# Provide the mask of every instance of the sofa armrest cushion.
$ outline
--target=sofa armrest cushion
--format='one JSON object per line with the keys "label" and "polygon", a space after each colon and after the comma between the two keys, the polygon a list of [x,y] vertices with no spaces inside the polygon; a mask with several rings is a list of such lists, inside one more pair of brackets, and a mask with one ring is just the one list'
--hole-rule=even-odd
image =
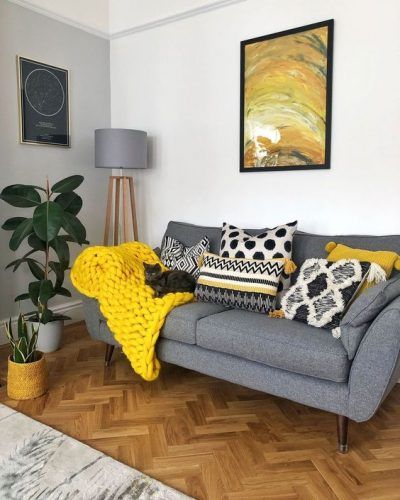
{"label": "sofa armrest cushion", "polygon": [[372,322],[387,305],[400,295],[400,276],[398,275],[388,281],[379,283],[366,291],[353,302],[344,316],[340,324],[341,334],[341,340],[348,354],[349,359],[353,359],[361,341]]}

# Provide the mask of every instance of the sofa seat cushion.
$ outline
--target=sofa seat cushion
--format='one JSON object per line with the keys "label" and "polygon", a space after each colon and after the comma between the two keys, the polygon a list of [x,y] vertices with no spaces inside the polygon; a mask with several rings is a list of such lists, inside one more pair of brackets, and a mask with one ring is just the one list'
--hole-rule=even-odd
{"label": "sofa seat cushion", "polygon": [[182,305],[175,308],[168,314],[161,332],[162,337],[190,344],[196,344],[196,328],[198,320],[227,310],[227,308],[223,306],[211,303],[194,302]]}
{"label": "sofa seat cushion", "polygon": [[332,337],[330,333],[325,330],[294,321],[283,319],[270,318],[266,315],[246,311],[230,310],[201,319],[197,324],[196,339],[197,345],[207,349],[226,353],[296,373],[337,382],[347,381],[350,367],[350,362],[341,340]]}

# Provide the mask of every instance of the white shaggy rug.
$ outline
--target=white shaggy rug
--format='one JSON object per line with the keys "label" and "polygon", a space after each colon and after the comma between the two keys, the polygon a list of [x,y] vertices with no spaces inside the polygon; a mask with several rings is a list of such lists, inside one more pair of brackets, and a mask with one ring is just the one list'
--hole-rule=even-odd
{"label": "white shaggy rug", "polygon": [[93,500],[129,500],[133,499],[172,500],[184,500],[188,497],[137,471],[57,431],[5,406],[0,404],[0,498],[10,500]]}

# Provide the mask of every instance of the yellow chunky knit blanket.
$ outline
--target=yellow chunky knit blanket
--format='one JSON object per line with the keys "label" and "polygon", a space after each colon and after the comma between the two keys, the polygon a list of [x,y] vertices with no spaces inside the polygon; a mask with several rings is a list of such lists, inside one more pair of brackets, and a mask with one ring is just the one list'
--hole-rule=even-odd
{"label": "yellow chunky knit blanket", "polygon": [[193,293],[170,293],[161,298],[155,298],[153,289],[145,284],[144,269],[143,262],[152,264],[159,263],[165,269],[157,256],[151,248],[141,242],[133,242],[114,247],[92,247],[85,250],[78,256],[71,270],[71,280],[73,284],[80,292],[89,297],[97,299],[100,305],[100,309],[117,341],[122,345],[122,349],[129,360],[135,372],[148,381],[156,380],[160,370],[160,364],[156,357],[155,345],[167,314],[175,307],[191,301],[193,297]]}

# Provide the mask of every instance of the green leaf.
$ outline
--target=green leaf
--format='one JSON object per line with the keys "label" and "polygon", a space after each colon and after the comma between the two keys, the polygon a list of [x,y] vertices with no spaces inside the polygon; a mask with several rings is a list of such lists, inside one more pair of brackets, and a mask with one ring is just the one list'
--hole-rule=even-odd
{"label": "green leaf", "polygon": [[39,321],[38,312],[36,309],[35,311],[31,311],[27,313],[25,313],[25,317],[26,317],[28,321],[33,322],[37,322]]}
{"label": "green leaf", "polygon": [[20,224],[14,232],[10,240],[9,244],[9,248],[14,251],[18,249],[23,240],[30,234],[33,232],[33,219],[27,219]]}
{"label": "green leaf", "polygon": [[48,201],[43,203],[35,209],[33,216],[33,228],[37,236],[44,241],[50,241],[56,237],[61,227],[64,212],[60,205],[52,201]]}
{"label": "green leaf", "polygon": [[27,353],[28,349],[28,339],[25,337],[21,337],[18,342],[17,345],[17,349],[20,354],[22,358],[24,363],[26,362]]}
{"label": "green leaf", "polygon": [[71,293],[68,289],[61,287],[55,289],[55,294],[58,295],[69,297],[71,297]]}
{"label": "green leaf", "polygon": [[13,361],[16,363],[24,363],[25,361],[25,359],[23,355],[20,350],[19,350],[17,345],[15,345],[13,351]]}
{"label": "green leaf", "polygon": [[40,186],[34,185],[16,184],[13,185],[8,187],[15,189],[18,188],[32,188],[46,192],[46,189]]}
{"label": "green leaf", "polygon": [[66,178],[58,182],[52,186],[52,192],[59,193],[65,193],[73,191],[83,182],[84,178],[83,176],[79,175],[75,175]]}
{"label": "green leaf", "polygon": [[60,262],[64,269],[67,269],[69,265],[70,258],[70,254],[68,245],[65,240],[62,236],[57,236],[50,244],[50,245],[55,251]]}
{"label": "green leaf", "polygon": [[35,206],[40,205],[41,201],[40,194],[36,191],[34,187],[17,184],[18,185],[12,185],[4,188],[0,195],[0,199],[13,206],[18,207],[31,207]]}
{"label": "green leaf", "polygon": [[67,212],[63,212],[62,226],[67,233],[80,245],[85,241],[86,237],[86,231],[84,227],[80,221],[73,215]]}
{"label": "green leaf", "polygon": [[54,314],[52,318],[52,321],[65,320],[69,320],[72,318],[61,314]]}
{"label": "green leaf", "polygon": [[22,257],[13,261],[6,266],[5,269],[7,269],[13,266],[14,266],[13,272],[15,272],[18,268],[23,262],[27,262],[28,259],[27,258],[28,256],[35,252],[35,250],[31,250],[28,252]]}
{"label": "green leaf", "polygon": [[31,323],[31,330],[30,341],[28,347],[29,356],[32,358],[31,361],[33,361],[33,359],[35,353],[38,335],[38,328],[35,329],[33,325]]}
{"label": "green leaf", "polygon": [[[76,240],[72,237],[68,235],[60,235],[59,237],[63,239],[64,241],[69,242],[76,242]],[[89,241],[85,239],[82,243],[83,244],[87,244],[91,243]]]}
{"label": "green leaf", "polygon": [[27,325],[22,315],[23,314],[19,314],[17,323],[18,331],[18,337],[19,339],[24,338],[28,343],[28,338]]}
{"label": "green leaf", "polygon": [[29,292],[29,296],[31,300],[35,306],[38,306],[38,302],[40,290],[40,286],[41,282],[39,281],[35,281],[37,282],[33,282],[29,283],[28,288]]}
{"label": "green leaf", "polygon": [[39,266],[37,262],[33,259],[27,259],[28,265],[30,270],[35,278],[39,280],[43,280],[45,278],[45,274],[43,268]]}
{"label": "green leaf", "polygon": [[13,230],[13,231],[27,218],[23,217],[12,217],[4,222],[4,224],[0,227],[5,230]]}
{"label": "green leaf", "polygon": [[9,320],[7,324],[5,324],[5,328],[6,334],[10,342],[10,343],[14,343],[14,340],[12,326],[12,321],[10,317]]}
{"label": "green leaf", "polygon": [[[30,299],[36,307],[40,304],[45,309],[49,299],[54,296],[54,290],[52,282],[49,280],[40,280],[42,281],[31,282],[28,287]],[[28,313],[29,315],[32,313]]]}
{"label": "green leaf", "polygon": [[82,207],[83,202],[80,196],[73,192],[69,192],[67,193],[63,193],[58,195],[53,201],[61,205],[64,210],[74,215],[78,214]]}
{"label": "green leaf", "polygon": [[28,239],[28,243],[35,251],[40,250],[45,251],[46,249],[46,242],[42,240],[35,234],[31,234]]}
{"label": "green leaf", "polygon": [[14,299],[15,301],[16,302],[24,300],[30,299],[29,293],[24,293],[19,295]]}
{"label": "green leaf", "polygon": [[48,323],[48,322],[52,321],[53,317],[53,312],[47,308],[42,311],[41,319],[41,323],[44,324]]}
{"label": "green leaf", "polygon": [[56,279],[55,288],[56,289],[61,287],[64,281],[64,270],[63,266],[59,263],[54,261],[50,261],[49,263],[49,267],[54,271],[56,275]]}
{"label": "green leaf", "polygon": [[54,290],[52,282],[49,280],[42,280],[41,282],[39,294],[39,300],[42,305],[45,306],[50,298],[55,295],[54,294]]}

